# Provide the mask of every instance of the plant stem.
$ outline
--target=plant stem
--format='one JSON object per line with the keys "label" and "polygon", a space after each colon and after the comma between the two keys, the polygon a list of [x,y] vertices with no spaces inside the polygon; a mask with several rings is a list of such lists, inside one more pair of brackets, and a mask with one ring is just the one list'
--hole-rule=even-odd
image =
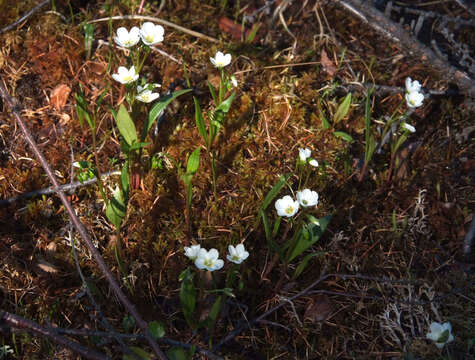
{"label": "plant stem", "polygon": [[94,128],[93,127],[92,132],[93,147],[95,166],[97,174],[96,175],[99,190],[107,208],[109,202],[105,192],[104,187],[102,181],[102,175],[100,169],[98,156],[97,152],[97,148],[96,129]]}
{"label": "plant stem", "polygon": [[214,151],[211,150],[210,152],[211,160],[212,178],[213,193],[214,193],[215,200],[217,200],[216,180],[216,169],[215,156]]}

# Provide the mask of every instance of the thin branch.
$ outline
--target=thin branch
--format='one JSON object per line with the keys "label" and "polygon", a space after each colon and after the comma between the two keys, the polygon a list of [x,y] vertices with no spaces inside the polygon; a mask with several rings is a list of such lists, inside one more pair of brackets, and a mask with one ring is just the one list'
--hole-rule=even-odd
{"label": "thin branch", "polygon": [[214,38],[200,33],[186,28],[160,18],[138,15],[126,15],[122,16],[115,16],[97,19],[87,22],[90,23],[94,23],[107,21],[112,20],[143,20],[150,21],[165,25],[188,34],[192,36],[206,40],[211,42],[218,43],[218,40]]}
{"label": "thin branch", "polygon": [[5,311],[0,311],[0,324],[4,324],[12,328],[25,330],[40,336],[49,338],[56,343],[64,346],[76,352],[85,358],[93,360],[110,360],[110,358],[106,355],[85,347],[58,334],[54,328],[44,327],[32,321]]}
{"label": "thin branch", "polygon": [[35,155],[41,164],[65,208],[75,227],[83,240],[85,244],[97,263],[101,271],[104,275],[120,301],[135,319],[140,328],[144,331],[147,340],[157,356],[162,360],[167,360],[166,356],[155,341],[149,332],[147,322],[143,320],[139,313],[121,289],[117,281],[104,261],[101,255],[93,243],[87,231],[70,203],[61,189],[51,167],[39,149],[24,121],[20,113],[20,109],[19,105],[10,95],[3,84],[3,78],[0,76],[0,93],[5,103],[13,114],[25,138],[32,148]]}
{"label": "thin branch", "polygon": [[25,21],[30,17],[40,10],[42,7],[50,3],[52,1],[50,0],[45,0],[32,9],[23,16],[11,24],[1,29],[0,30],[0,34],[1,34],[14,28],[18,25]]}
{"label": "thin branch", "polygon": [[378,10],[369,4],[359,0],[335,0],[342,8],[356,16],[365,23],[388,38],[400,44],[411,53],[418,57],[420,62],[427,62],[441,72],[445,74],[448,79],[456,82],[462,93],[472,98],[475,98],[475,81],[466,73],[452,66],[446,61],[440,58],[428,47],[418,41],[413,39],[409,33],[400,25],[388,19]]}
{"label": "thin branch", "polygon": [[[0,200],[0,207],[8,205],[22,199],[27,199],[38,196],[45,195],[49,195],[57,192],[53,185],[49,187],[21,194],[17,196],[6,199]],[[98,181],[95,176],[94,178],[87,180],[82,183],[78,181],[72,182],[69,184],[60,185],[59,190],[66,192],[85,186],[92,184]],[[109,172],[103,173],[101,177],[104,178],[115,175],[120,175],[120,171],[111,171]]]}

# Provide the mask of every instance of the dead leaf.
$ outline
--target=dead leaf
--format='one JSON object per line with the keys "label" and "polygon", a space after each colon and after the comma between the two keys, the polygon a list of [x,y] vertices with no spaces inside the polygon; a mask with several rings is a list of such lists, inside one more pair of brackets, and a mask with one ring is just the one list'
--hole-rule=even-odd
{"label": "dead leaf", "polygon": [[42,259],[38,259],[36,266],[40,273],[43,273],[54,274],[59,272],[58,268],[52,264]]}
{"label": "dead leaf", "polygon": [[311,299],[307,305],[307,309],[306,309],[304,317],[304,321],[309,321],[313,323],[318,322],[325,321],[331,313],[332,309],[331,303],[327,295],[323,294],[317,294]]}
{"label": "dead leaf", "polygon": [[322,48],[321,55],[321,59],[320,59],[323,71],[327,73],[329,78],[334,76],[337,70],[336,66],[334,64],[329,58],[324,48]]}
{"label": "dead leaf", "polygon": [[71,88],[64,84],[60,84],[53,89],[50,96],[50,101],[52,105],[57,109],[55,110],[61,110],[65,105],[71,91]]}

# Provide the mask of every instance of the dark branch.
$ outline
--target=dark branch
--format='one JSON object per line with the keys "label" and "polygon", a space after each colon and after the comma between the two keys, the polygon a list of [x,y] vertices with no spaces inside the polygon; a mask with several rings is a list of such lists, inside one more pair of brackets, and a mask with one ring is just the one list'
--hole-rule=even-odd
{"label": "dark branch", "polygon": [[4,311],[0,311],[0,325],[7,326],[16,329],[24,330],[39,336],[46,337],[56,343],[64,346],[76,352],[85,358],[93,360],[110,360],[110,358],[106,355],[85,347],[60,335],[52,328],[44,327],[32,321],[19,316]]}
{"label": "dark branch", "polygon": [[14,28],[21,23],[26,20],[41,9],[44,6],[50,3],[52,1],[50,0],[45,0],[38,5],[28,12],[23,16],[11,24],[1,29],[0,30],[0,34],[1,34]]}

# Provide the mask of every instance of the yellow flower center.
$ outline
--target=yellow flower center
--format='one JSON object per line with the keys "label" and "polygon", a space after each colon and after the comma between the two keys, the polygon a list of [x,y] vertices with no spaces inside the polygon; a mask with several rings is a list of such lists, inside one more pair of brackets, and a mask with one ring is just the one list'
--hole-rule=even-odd
{"label": "yellow flower center", "polygon": [[204,260],[204,265],[207,267],[211,267],[213,265],[213,261],[211,259],[208,259]]}
{"label": "yellow flower center", "polygon": [[285,210],[286,214],[290,215],[291,214],[293,213],[294,209],[294,207],[292,206],[288,206]]}

